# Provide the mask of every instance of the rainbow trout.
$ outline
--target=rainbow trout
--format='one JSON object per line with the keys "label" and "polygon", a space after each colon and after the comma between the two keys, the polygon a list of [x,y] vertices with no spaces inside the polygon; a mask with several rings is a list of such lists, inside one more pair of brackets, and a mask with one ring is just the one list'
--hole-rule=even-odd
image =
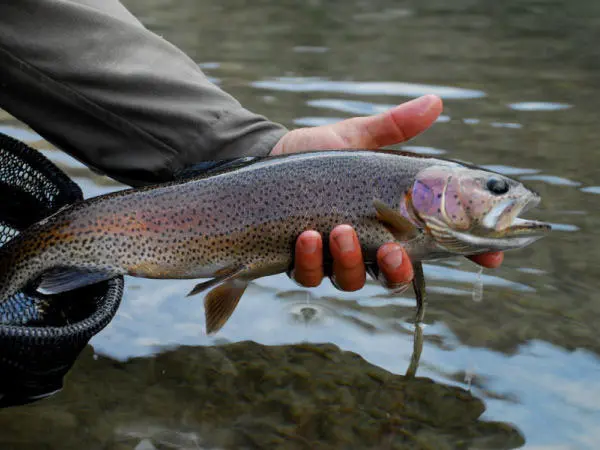
{"label": "rainbow trout", "polygon": [[538,204],[540,197],[520,183],[499,174],[453,161],[391,151],[335,150],[254,159],[195,178],[144,188],[121,191],[72,204],[27,229],[0,249],[0,302],[21,290],[33,288],[45,294],[56,294],[120,275],[159,279],[212,279],[196,286],[189,296],[210,289],[205,298],[206,327],[209,333],[219,330],[232,314],[249,282],[260,277],[285,272],[292,266],[295,240],[302,231],[311,229],[322,232],[324,240],[337,224],[349,224],[356,228],[369,272],[375,277],[376,251],[385,242],[396,241],[405,247],[415,268],[414,286],[420,320],[423,313],[424,282],[421,261],[525,247],[550,231],[549,224],[518,218],[523,211]]}

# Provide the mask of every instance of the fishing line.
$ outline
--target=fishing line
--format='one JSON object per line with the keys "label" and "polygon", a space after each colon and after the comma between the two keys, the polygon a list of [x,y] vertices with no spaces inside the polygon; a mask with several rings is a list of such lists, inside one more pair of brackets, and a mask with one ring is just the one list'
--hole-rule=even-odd
{"label": "fishing line", "polygon": [[473,285],[472,296],[473,301],[478,303],[482,301],[483,297],[483,280],[482,276],[483,272],[483,268],[484,267],[480,266],[477,271],[475,281]]}

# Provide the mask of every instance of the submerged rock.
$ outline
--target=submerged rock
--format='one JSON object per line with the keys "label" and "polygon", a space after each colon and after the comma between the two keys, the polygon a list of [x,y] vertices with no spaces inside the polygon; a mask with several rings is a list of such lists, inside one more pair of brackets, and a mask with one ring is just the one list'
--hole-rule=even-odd
{"label": "submerged rock", "polygon": [[313,345],[264,346],[253,342],[241,342],[213,347],[179,347],[149,358],[135,358],[122,363],[105,357],[93,358],[93,350],[88,347],[68,377],[64,390],[52,398],[31,405],[0,410],[0,447],[14,449],[44,448],[49,449],[81,448],[124,449],[151,445],[158,449],[186,448],[381,449],[511,449],[525,443],[520,433],[508,424],[484,421],[479,418],[485,409],[482,401],[463,389],[444,385],[427,378],[414,378],[396,375],[370,364],[357,354],[343,351],[331,344]]}

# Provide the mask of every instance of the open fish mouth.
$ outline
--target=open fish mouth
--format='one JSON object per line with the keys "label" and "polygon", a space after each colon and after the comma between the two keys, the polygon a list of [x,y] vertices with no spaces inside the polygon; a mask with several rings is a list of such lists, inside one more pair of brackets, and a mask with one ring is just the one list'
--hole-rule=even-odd
{"label": "open fish mouth", "polygon": [[485,216],[480,225],[467,232],[449,229],[443,230],[431,228],[438,241],[449,251],[466,255],[492,251],[503,251],[522,248],[531,244],[544,236],[551,231],[551,225],[540,221],[523,219],[518,216],[539,204],[540,200],[539,196],[532,196],[527,199],[520,198],[516,199],[508,199],[494,206]]}
{"label": "open fish mouth", "polygon": [[513,238],[542,237],[551,231],[551,225],[547,223],[535,220],[526,219],[519,217],[522,214],[538,205],[540,201],[540,196],[533,195],[524,202],[522,198],[518,199],[508,199],[498,204],[488,212],[482,222],[484,230],[484,234],[491,238],[508,239]]}

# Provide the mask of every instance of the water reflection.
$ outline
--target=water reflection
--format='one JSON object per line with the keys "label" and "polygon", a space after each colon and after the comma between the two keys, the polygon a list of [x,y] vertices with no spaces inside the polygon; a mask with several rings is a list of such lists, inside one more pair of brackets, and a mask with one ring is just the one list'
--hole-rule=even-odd
{"label": "water reflection", "polygon": [[525,175],[538,173],[540,171],[536,169],[526,168],[522,168],[510,166],[500,165],[491,165],[483,165],[482,167],[487,169],[493,171],[503,174],[507,176]]}
{"label": "water reflection", "polygon": [[392,96],[415,97],[429,94],[433,94],[445,99],[473,99],[483,97],[487,95],[482,91],[446,86],[427,85],[414,83],[394,82],[361,82],[333,81],[316,78],[292,77],[280,77],[276,79],[252,82],[251,86],[262,89],[296,92],[318,92],[341,93],[356,95],[379,95]]}
{"label": "water reflection", "polygon": [[520,177],[521,180],[533,180],[538,181],[536,180],[542,181],[546,183],[554,185],[571,186],[578,186],[582,183],[575,181],[573,181],[563,177],[550,175],[539,175],[528,175]]}
{"label": "water reflection", "polygon": [[298,126],[304,127],[319,126],[327,125],[338,122],[344,118],[334,117],[302,117],[300,118],[294,119],[294,124]]}
{"label": "water reflection", "polygon": [[552,229],[556,231],[573,232],[579,231],[580,229],[578,226],[569,224],[553,223],[551,223]]}
{"label": "water reflection", "polygon": [[505,128],[518,129],[522,128],[522,125],[518,123],[514,123],[496,122],[492,122],[489,124],[493,127],[498,128]]}
{"label": "water reflection", "polygon": [[368,102],[347,100],[348,99],[316,99],[307,101],[307,105],[319,108],[331,109],[342,112],[358,115],[368,115],[377,114],[394,107],[396,105],[390,104],[376,104]]}
{"label": "water reflection", "polygon": [[550,102],[521,102],[519,103],[515,103],[508,105],[510,109],[521,111],[556,111],[570,108],[574,105],[565,104]]}
{"label": "water reflection", "polygon": [[598,194],[600,194],[600,186],[589,186],[591,187],[586,187],[581,189],[582,192]]}
{"label": "water reflection", "polygon": [[300,53],[325,53],[330,50],[329,49],[325,47],[309,46],[297,46],[293,48],[294,51]]}

